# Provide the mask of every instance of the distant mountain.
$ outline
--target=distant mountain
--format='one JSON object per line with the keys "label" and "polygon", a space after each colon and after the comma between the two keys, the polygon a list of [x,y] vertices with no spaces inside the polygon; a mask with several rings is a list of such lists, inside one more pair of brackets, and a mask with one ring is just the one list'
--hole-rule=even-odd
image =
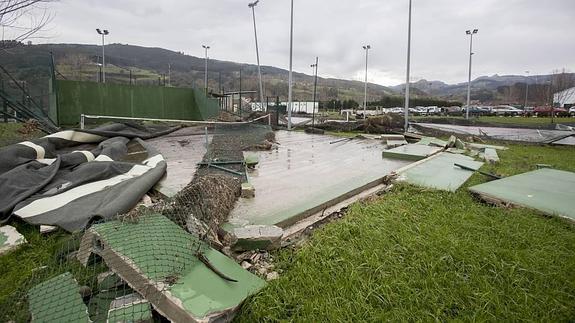
{"label": "distant mountain", "polygon": [[[165,49],[117,44],[111,44],[105,46],[107,81],[127,82],[131,70],[138,84],[156,84],[171,75],[171,86],[192,87],[204,88],[205,59]],[[49,52],[53,53],[60,77],[71,79],[90,80],[96,81],[98,77],[98,64],[101,60],[101,47],[96,45],[69,44],[22,45],[5,52],[0,52],[0,64],[18,73],[32,74],[41,70],[47,70],[49,59]],[[210,90],[219,93],[220,86],[225,91],[238,91],[240,87],[240,68],[242,72],[242,90],[257,91],[257,65],[216,60],[210,59],[209,64],[208,81]],[[351,99],[361,102],[363,98],[364,83],[359,81],[326,78],[318,77],[318,99],[324,101],[334,99],[344,100]],[[288,70],[270,66],[261,66],[265,93],[272,100],[279,95],[281,100],[285,100],[288,90]],[[313,75],[294,72],[294,100],[311,100],[313,95]],[[370,83],[368,87],[368,97],[379,98],[385,95],[394,95],[398,93],[387,87]]]}

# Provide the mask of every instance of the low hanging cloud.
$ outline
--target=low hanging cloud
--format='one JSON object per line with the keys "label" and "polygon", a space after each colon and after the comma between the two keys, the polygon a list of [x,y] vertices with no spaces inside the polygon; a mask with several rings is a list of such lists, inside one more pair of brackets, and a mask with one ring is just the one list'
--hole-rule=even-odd
{"label": "low hanging cloud", "polygon": [[[479,32],[474,38],[473,76],[499,74],[522,74],[528,70],[532,74],[547,74],[555,69],[566,68],[572,71],[575,67],[575,44],[573,37],[575,1],[571,0],[490,0],[472,1],[450,0],[413,0],[412,35],[412,82],[424,78],[428,80],[440,80],[451,83],[466,82],[469,38],[465,33],[465,29],[478,28]],[[251,10],[247,7],[248,1],[227,0],[207,1],[189,1],[167,0],[157,1],[133,0],[97,1],[93,0],[62,0],[53,6],[56,15],[50,32],[55,36],[40,42],[61,43],[100,43],[94,28],[109,28],[108,42],[165,48],[196,56],[203,57],[202,44],[211,45],[210,56],[215,59],[249,63],[255,63],[255,49]],[[365,66],[365,52],[361,46],[368,44],[372,46],[369,55],[369,81],[384,85],[394,85],[405,82],[408,0],[381,1],[377,0],[337,1],[327,0],[294,0],[294,71],[312,74],[310,66],[319,55],[319,75],[326,77],[362,80]],[[290,0],[261,0],[256,8],[256,15],[261,64],[288,69],[289,55]]]}

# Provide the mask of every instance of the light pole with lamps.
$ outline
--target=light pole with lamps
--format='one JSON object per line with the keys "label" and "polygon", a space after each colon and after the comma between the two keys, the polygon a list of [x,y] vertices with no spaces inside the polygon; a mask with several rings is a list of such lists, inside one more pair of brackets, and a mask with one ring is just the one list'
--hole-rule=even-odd
{"label": "light pole with lamps", "polygon": [[205,92],[207,96],[208,90],[208,51],[210,48],[210,46],[204,45],[201,46],[205,49],[205,79],[204,77],[205,85]]}
{"label": "light pole with lamps", "polygon": [[291,0],[290,21],[290,53],[289,66],[288,89],[288,130],[291,130],[292,124],[291,117],[292,111],[291,113],[292,107],[292,96],[293,76],[292,78],[293,70],[293,0]]}
{"label": "light pole with lamps", "polygon": [[371,46],[370,45],[366,45],[362,47],[364,49],[366,53],[365,62],[365,73],[364,92],[363,112],[363,117],[365,120],[366,116],[367,94],[367,85],[368,77],[367,79],[368,63],[368,52],[371,48]]}
{"label": "light pole with lamps", "polygon": [[478,33],[478,29],[474,29],[472,30],[468,30],[467,29],[466,34],[470,36],[470,42],[469,61],[468,78],[467,97],[466,118],[467,119],[469,119],[470,102],[471,86],[471,77],[472,57],[473,53],[472,49],[473,41],[473,35]]}
{"label": "light pole with lamps", "polygon": [[318,63],[318,57],[316,57],[315,64],[310,65],[310,67],[315,68],[314,79],[314,89],[313,96],[312,115],[312,127],[315,127],[315,115],[316,95],[317,83]]}
{"label": "light pole with lamps", "polygon": [[526,90],[525,99],[524,110],[527,106],[528,100],[529,82],[529,71],[526,71],[527,76],[526,79]]}
{"label": "light pole with lamps", "polygon": [[256,2],[250,3],[249,2],[248,7],[252,9],[253,22],[254,28],[254,32],[256,51],[257,65],[258,71],[260,99],[260,108],[264,109],[263,108],[263,87],[261,71],[259,53],[259,51],[257,33],[256,24],[255,11],[255,7],[259,2],[259,0],[254,1]]}
{"label": "light pole with lamps", "polygon": [[410,60],[411,38],[411,27],[412,5],[412,0],[409,0],[408,19],[408,35],[407,52],[406,75],[404,111],[404,132],[407,133],[409,124],[408,119],[410,92]]}
{"label": "light pole with lamps", "polygon": [[96,30],[98,34],[100,34],[102,37],[102,83],[105,83],[105,36],[109,34],[109,31],[104,29],[105,30],[100,30],[98,27]]}

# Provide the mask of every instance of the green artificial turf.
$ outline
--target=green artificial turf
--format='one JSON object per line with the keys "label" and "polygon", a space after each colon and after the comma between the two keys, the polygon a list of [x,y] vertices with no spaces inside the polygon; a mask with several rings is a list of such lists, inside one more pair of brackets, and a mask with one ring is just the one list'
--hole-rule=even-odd
{"label": "green artificial turf", "polygon": [[[481,175],[475,174],[466,185],[454,193],[419,188],[405,184],[396,185],[391,192],[367,202],[353,204],[342,220],[331,223],[320,229],[299,249],[286,249],[278,252],[276,267],[282,271],[280,278],[272,282],[262,292],[248,300],[237,318],[238,322],[273,321],[403,321],[461,320],[466,321],[572,321],[575,317],[575,227],[572,223],[544,216],[527,209],[506,209],[489,206],[479,201],[466,190],[468,186],[486,181]],[[510,175],[536,169],[535,163],[547,163],[564,170],[575,171],[575,150],[570,148],[509,145],[510,149],[500,153],[502,163],[482,169]]]}

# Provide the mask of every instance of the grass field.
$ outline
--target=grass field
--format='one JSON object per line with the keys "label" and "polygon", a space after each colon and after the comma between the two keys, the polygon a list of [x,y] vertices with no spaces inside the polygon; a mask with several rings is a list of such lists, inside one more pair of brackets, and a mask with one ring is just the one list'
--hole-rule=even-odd
{"label": "grass field", "polygon": [[[552,124],[550,117],[516,117],[494,116],[484,116],[482,117],[474,118],[471,120],[482,122],[504,125],[548,125]],[[563,118],[554,118],[553,123],[568,124],[575,124],[575,118],[569,117],[565,117]],[[446,117],[420,116],[413,116],[409,119],[416,122],[422,119],[445,119]],[[464,117],[448,117],[446,118],[453,119],[459,119],[463,121]]]}
{"label": "grass field", "polygon": [[[278,280],[271,282],[265,290],[247,301],[236,321],[242,322],[269,321],[428,321],[436,320],[491,321],[569,321],[575,319],[575,226],[553,218],[544,217],[528,209],[505,209],[488,206],[475,199],[464,187],[454,193],[417,188],[403,183],[389,193],[370,201],[353,205],[342,220],[328,225],[315,232],[311,239],[299,250],[288,249],[277,252],[278,268],[284,272]],[[549,163],[560,169],[575,171],[575,150],[567,148],[510,145],[510,150],[501,153],[502,164],[485,168],[507,176],[534,169],[536,163]],[[485,181],[480,175],[474,175],[466,187]]]}

